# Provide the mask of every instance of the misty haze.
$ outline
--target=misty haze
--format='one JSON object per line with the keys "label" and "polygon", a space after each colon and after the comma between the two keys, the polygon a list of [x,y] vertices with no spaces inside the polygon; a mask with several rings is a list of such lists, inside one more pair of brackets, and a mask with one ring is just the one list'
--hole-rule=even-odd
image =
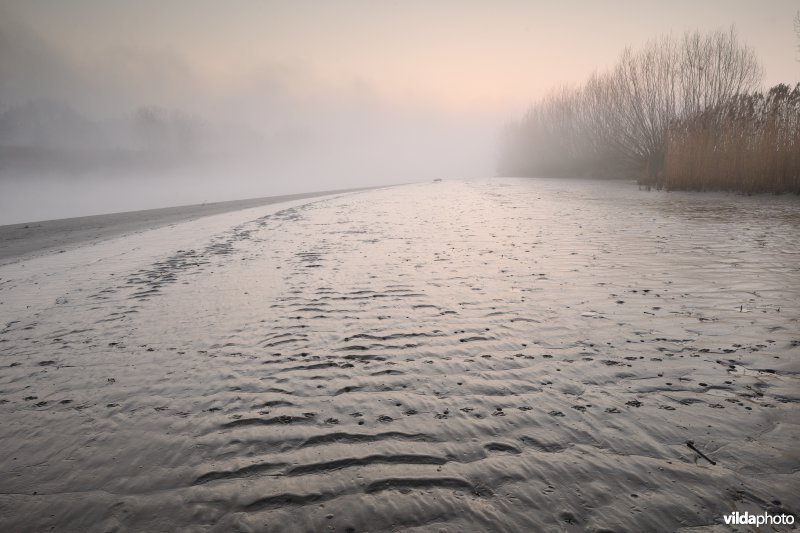
{"label": "misty haze", "polygon": [[0,531],[734,531],[794,529],[800,506],[800,53],[800,8],[795,1],[609,2],[340,2],[0,0],[0,514]]}

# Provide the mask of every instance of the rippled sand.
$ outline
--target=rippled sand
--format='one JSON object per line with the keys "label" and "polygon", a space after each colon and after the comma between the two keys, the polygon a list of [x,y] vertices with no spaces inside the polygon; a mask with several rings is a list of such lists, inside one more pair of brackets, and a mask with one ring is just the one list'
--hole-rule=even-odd
{"label": "rippled sand", "polygon": [[[731,511],[800,513],[800,379],[800,203],[797,198],[648,193],[626,183],[501,179],[423,184],[302,201],[221,215],[0,267],[0,530],[119,531],[213,530],[218,531],[671,531],[718,523]],[[687,440],[718,464],[712,465],[686,446]]]}
{"label": "rippled sand", "polygon": [[254,207],[332,194],[336,192],[349,192],[356,189],[339,191],[330,191],[208,203],[111,214],[87,216],[30,223],[18,223],[0,226],[0,265],[53,251],[62,252],[77,246],[94,245],[110,238],[129,235],[156,228],[212,215]]}

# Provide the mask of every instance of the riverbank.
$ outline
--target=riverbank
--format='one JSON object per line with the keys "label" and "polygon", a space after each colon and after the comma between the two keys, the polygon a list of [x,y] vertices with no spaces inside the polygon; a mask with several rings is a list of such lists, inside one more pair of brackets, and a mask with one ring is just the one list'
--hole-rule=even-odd
{"label": "riverbank", "polygon": [[201,217],[230,212],[259,206],[367,189],[362,188],[325,191],[190,205],[44,221],[20,223],[0,226],[0,265],[33,255],[55,250],[65,250],[80,245],[95,243],[118,236],[145,231],[172,224],[194,220]]}

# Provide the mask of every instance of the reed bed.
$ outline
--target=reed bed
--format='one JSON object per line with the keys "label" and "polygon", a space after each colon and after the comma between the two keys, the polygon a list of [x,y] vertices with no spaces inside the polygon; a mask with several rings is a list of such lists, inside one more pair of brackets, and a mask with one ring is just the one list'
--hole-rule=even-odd
{"label": "reed bed", "polygon": [[731,190],[746,193],[773,193],[790,192],[800,194],[800,83],[792,89],[786,85],[775,86],[765,93],[758,92],[737,96],[725,104],[709,109],[697,116],[674,123],[669,129],[664,172],[657,183],[668,189],[697,190]]}
{"label": "reed bed", "polygon": [[585,84],[575,88],[561,88],[529,108],[520,119],[509,124],[502,139],[499,169],[505,175],[572,177],[631,177],[648,187],[691,190],[728,190],[746,193],[767,192],[800,192],[800,86],[777,85],[765,93],[756,91],[764,73],[753,50],[739,42],[734,30],[709,33],[688,32],[681,38],[665,37],[650,42],[640,50],[625,49],[616,66],[607,72],[593,74]]}

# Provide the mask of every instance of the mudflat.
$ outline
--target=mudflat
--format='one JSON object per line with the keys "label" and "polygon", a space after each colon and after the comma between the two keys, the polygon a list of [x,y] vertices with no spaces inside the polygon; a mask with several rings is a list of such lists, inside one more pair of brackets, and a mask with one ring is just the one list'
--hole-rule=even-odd
{"label": "mudflat", "polygon": [[210,530],[219,531],[689,531],[699,526],[719,527],[728,512],[800,513],[800,378],[800,203],[797,198],[645,192],[630,184],[581,181],[497,179],[412,185],[255,207],[0,266],[0,529],[10,531]]}
{"label": "mudflat", "polygon": [[126,234],[144,231],[171,224],[193,220],[202,217],[265,205],[350,191],[359,189],[345,189],[345,190],[305,193],[181,206],[99,215],[44,221],[20,223],[0,226],[0,265],[29,255],[55,250],[59,251],[82,244],[92,243]]}

